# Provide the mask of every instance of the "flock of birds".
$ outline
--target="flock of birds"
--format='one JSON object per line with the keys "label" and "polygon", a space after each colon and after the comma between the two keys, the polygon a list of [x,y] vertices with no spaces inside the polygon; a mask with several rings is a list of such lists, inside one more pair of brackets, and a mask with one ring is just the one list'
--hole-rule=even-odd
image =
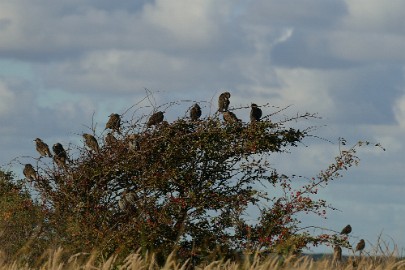
{"label": "flock of birds", "polygon": [[[334,261],[341,261],[342,259],[342,248],[338,245],[337,244],[334,248]],[[357,244],[354,251],[356,252],[359,251],[360,253],[361,254],[365,247],[365,240],[363,239],[361,239]],[[343,235],[347,235],[351,233],[352,232],[352,228],[351,225],[346,225],[342,230],[340,234]]]}
{"label": "flock of birds", "polygon": [[[54,162],[60,167],[64,167],[66,166],[66,162],[68,158],[67,154],[61,143],[55,143],[52,148],[54,155],[52,155],[48,145],[41,140],[39,137],[34,140],[36,144],[36,149],[40,155],[40,157],[46,156],[51,157],[53,157]],[[29,180],[33,180],[38,179],[38,177],[37,173],[34,168],[31,164],[26,164],[23,170],[23,173],[25,177]]]}
{"label": "flock of birds", "polygon": [[[66,152],[61,143],[54,144],[52,148],[54,155],[52,155],[48,145],[39,138],[35,138],[36,149],[40,155],[40,158],[47,156],[53,159],[56,165],[61,168],[65,168],[68,157]],[[228,123],[235,123],[241,121],[233,112],[229,111],[230,99],[231,96],[229,92],[223,92],[218,99],[218,112],[222,113],[224,121]],[[112,145],[118,140],[114,137],[113,132],[120,134],[121,118],[119,114],[114,113],[109,116],[109,120],[106,124],[105,129],[112,130],[106,135],[105,140],[106,144]],[[83,136],[85,145],[91,150],[98,154],[100,152],[100,148],[96,138],[92,135],[84,132]],[[151,115],[146,124],[148,128],[162,123],[164,119],[164,112],[158,111]],[[252,122],[260,121],[262,115],[262,111],[257,104],[251,103],[250,120]],[[24,176],[29,180],[36,180],[38,177],[37,173],[31,164],[25,164],[23,171]],[[190,119],[193,121],[198,121],[202,114],[201,108],[196,102],[190,109]]]}
{"label": "flock of birds", "polygon": [[[56,165],[61,168],[66,168],[66,162],[69,160],[66,152],[61,143],[56,143],[52,146],[53,154],[51,152],[48,145],[39,138],[35,139],[36,148],[41,158],[46,156],[52,158]],[[233,112],[229,111],[230,99],[230,92],[223,92],[218,99],[218,112],[222,113],[224,121],[228,123],[235,123],[240,121]],[[113,145],[117,140],[113,134],[115,132],[121,135],[121,118],[119,114],[114,113],[109,116],[109,119],[106,124],[105,129],[111,130],[113,132],[108,132],[105,138],[105,143],[108,145]],[[124,190],[118,203],[119,208],[123,211],[133,208],[136,200],[136,195],[132,192]],[[96,138],[92,135],[84,132],[83,136],[85,145],[91,150],[98,154],[100,153],[100,148]],[[148,128],[162,123],[164,119],[164,112],[158,111],[151,115],[146,124]],[[32,164],[25,164],[23,171],[24,176],[30,181],[38,179],[38,175]],[[262,111],[256,104],[252,103],[251,106],[250,118],[251,122],[259,122],[262,116]],[[189,113],[191,121],[198,121],[202,114],[201,107],[196,103],[190,108]]]}

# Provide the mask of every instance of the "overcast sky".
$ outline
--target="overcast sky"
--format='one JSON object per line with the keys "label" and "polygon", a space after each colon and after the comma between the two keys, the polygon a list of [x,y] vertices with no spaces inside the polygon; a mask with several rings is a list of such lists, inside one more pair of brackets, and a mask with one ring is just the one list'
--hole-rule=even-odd
{"label": "overcast sky", "polygon": [[[275,159],[275,163],[287,171],[312,176],[332,162],[338,151],[337,139],[344,136],[351,145],[361,139],[381,143],[388,151],[370,150],[360,151],[361,164],[322,191],[321,195],[341,211],[330,213],[327,220],[314,219],[312,223],[339,231],[349,222],[353,228],[352,244],[363,238],[374,244],[381,231],[386,240],[393,238],[400,247],[405,247],[405,189],[404,185],[405,161],[404,146],[405,130],[405,0],[350,0],[342,1],[306,0],[122,0],[118,1],[102,0],[20,0],[4,1],[0,3],[0,96],[1,150],[0,161],[4,168],[10,168],[8,163],[16,157],[36,155],[33,139],[39,136],[50,145],[58,141],[64,144],[82,139],[78,134],[89,131],[85,126],[91,125],[93,113],[101,133],[110,112],[122,113],[145,96],[145,88],[154,91],[157,105],[170,101],[183,100],[209,101],[225,90],[231,91],[232,106],[248,105],[252,102],[282,107],[292,105],[285,113],[290,115],[307,111],[317,113],[324,118],[307,124],[321,126],[314,134],[325,137],[334,143],[313,139],[306,141],[307,146],[292,151],[291,155]],[[166,116],[169,121],[185,114],[182,106],[168,110]],[[14,161],[12,169],[21,170],[21,165]],[[275,108],[264,108],[265,113],[273,113]],[[204,113],[208,115],[209,107],[205,102]],[[29,159],[20,158],[21,163]]]}

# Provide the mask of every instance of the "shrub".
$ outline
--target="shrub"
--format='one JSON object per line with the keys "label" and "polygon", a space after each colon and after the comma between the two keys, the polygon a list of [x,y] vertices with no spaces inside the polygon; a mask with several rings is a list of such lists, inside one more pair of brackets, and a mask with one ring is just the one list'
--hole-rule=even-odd
{"label": "shrub", "polygon": [[41,236],[43,228],[43,220],[44,218],[41,207],[31,199],[29,192],[23,188],[23,183],[14,180],[15,176],[10,172],[0,171],[0,249],[8,259],[17,259],[28,260],[40,255],[43,251]]}
{"label": "shrub", "polygon": [[[69,163],[51,166],[48,158],[40,158],[37,167],[39,177],[32,180],[33,187],[40,196],[46,209],[46,218],[53,243],[75,252],[94,249],[102,250],[106,256],[115,253],[125,255],[138,250],[155,253],[162,262],[174,249],[181,258],[191,257],[195,260],[209,256],[235,255],[242,250],[288,253],[297,252],[308,246],[323,243],[345,243],[345,239],[334,235],[312,235],[299,227],[300,221],[296,215],[300,213],[314,213],[324,217],[326,208],[333,209],[325,200],[312,198],[323,185],[340,176],[340,172],[358,163],[356,152],[357,146],[341,151],[334,164],[314,178],[306,179],[301,187],[292,186],[294,178],[280,173],[270,164],[268,157],[276,153],[287,154],[291,147],[296,147],[311,133],[311,127],[302,130],[290,127],[303,120],[317,117],[308,113],[297,115],[277,122],[270,119],[281,110],[271,115],[265,115],[260,121],[246,122],[240,121],[224,122],[217,113],[196,121],[183,117],[169,123],[160,119],[156,122],[145,125],[144,116],[123,122],[119,130],[115,125],[115,137],[108,136],[107,142],[103,142],[106,135],[93,133],[100,147],[92,146],[93,150],[78,145],[77,156],[71,153]],[[260,213],[255,224],[244,219],[248,209],[257,208]],[[265,192],[268,187],[279,190],[280,197]]]}

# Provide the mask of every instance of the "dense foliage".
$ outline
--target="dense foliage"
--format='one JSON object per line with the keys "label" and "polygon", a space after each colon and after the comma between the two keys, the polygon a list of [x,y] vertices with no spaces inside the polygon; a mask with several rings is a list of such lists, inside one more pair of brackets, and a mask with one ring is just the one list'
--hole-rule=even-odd
{"label": "dense foliage", "polygon": [[39,238],[43,228],[43,217],[42,208],[32,200],[28,191],[23,188],[23,183],[15,180],[15,176],[10,172],[0,171],[0,249],[8,259],[25,258],[39,256],[44,248],[40,245],[44,243]]}

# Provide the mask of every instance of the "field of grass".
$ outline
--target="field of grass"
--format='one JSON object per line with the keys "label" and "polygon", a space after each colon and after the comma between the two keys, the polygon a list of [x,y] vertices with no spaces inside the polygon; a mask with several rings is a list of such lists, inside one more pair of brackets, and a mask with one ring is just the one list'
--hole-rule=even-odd
{"label": "field of grass", "polygon": [[376,256],[350,257],[344,258],[339,262],[334,261],[330,255],[323,258],[315,260],[310,256],[293,256],[283,259],[279,257],[270,256],[266,258],[262,258],[258,256],[253,257],[249,260],[243,260],[239,262],[225,261],[215,261],[206,263],[201,265],[194,266],[189,262],[179,264],[176,260],[169,256],[164,266],[159,267],[156,262],[153,256],[142,256],[138,253],[131,254],[121,263],[117,263],[117,257],[115,256],[102,260],[96,259],[96,254],[84,253],[76,254],[66,258],[63,249],[60,248],[52,251],[45,255],[47,259],[40,265],[34,268],[28,266],[17,262],[7,262],[6,258],[0,254],[0,270],[7,270],[11,269],[16,270],[41,269],[45,270],[80,269],[96,270],[123,269],[140,270],[147,269],[186,270],[190,269],[211,270],[232,270],[247,269],[251,270],[284,269],[298,270],[341,269],[393,270],[405,269],[405,260],[401,260],[393,256]]}

